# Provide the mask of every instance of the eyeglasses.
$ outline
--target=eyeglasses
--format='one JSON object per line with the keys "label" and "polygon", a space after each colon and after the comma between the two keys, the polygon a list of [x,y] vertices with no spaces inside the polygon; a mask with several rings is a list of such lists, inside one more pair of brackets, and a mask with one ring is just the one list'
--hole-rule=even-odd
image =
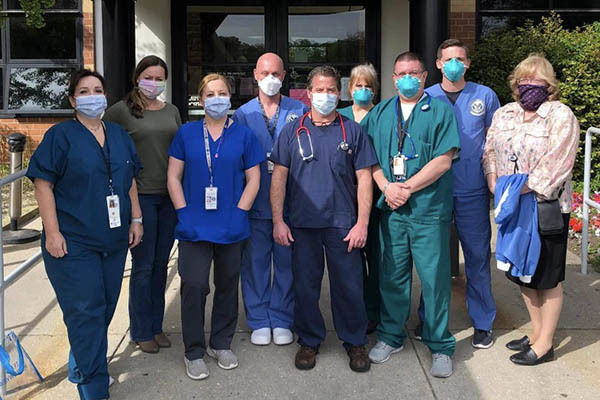
{"label": "eyeglasses", "polygon": [[546,81],[542,79],[541,79],[522,78],[518,80],[518,84],[521,85],[527,84],[544,86],[547,85]]}
{"label": "eyeglasses", "polygon": [[412,71],[408,72],[401,72],[399,73],[395,72],[394,71],[393,76],[398,78],[402,78],[407,75],[409,75],[413,77],[418,77],[424,72],[422,71]]}

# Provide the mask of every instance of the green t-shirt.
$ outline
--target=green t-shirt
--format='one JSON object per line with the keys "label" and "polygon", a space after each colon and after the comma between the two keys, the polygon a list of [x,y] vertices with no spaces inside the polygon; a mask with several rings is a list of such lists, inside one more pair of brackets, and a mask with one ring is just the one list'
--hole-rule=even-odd
{"label": "green t-shirt", "polygon": [[108,109],[103,118],[121,125],[130,135],[135,145],[137,154],[143,167],[136,179],[139,194],[167,194],[167,179],[168,149],[181,124],[181,119],[179,111],[174,105],[166,103],[161,110],[145,110],[142,118],[137,118],[131,114],[129,109],[124,101],[120,101]]}
{"label": "green t-shirt", "polygon": [[[460,150],[459,134],[455,116],[450,106],[434,98],[428,99],[426,95],[414,108],[405,124],[405,129],[411,137],[406,134],[403,145],[403,154],[408,155],[416,153],[417,157],[406,161],[406,174],[407,178],[414,176],[430,161],[454,148]],[[451,221],[453,202],[453,178],[451,169],[441,176],[438,180],[427,187],[413,194],[405,205],[395,211],[402,215],[419,222],[436,224],[440,222],[447,222]],[[398,152],[397,117],[397,96],[383,101],[371,110],[365,118],[365,129],[372,141],[381,167],[385,176],[390,182],[394,182],[391,164],[391,160]],[[381,209],[390,212],[391,210],[385,202],[385,198],[382,194],[377,201],[376,206]],[[422,107],[429,102],[429,107]]]}

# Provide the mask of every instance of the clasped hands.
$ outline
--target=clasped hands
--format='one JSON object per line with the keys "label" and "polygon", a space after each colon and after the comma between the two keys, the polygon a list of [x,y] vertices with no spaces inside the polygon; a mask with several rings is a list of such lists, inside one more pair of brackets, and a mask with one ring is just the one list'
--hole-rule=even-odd
{"label": "clasped hands", "polygon": [[392,209],[394,210],[402,206],[407,202],[411,195],[410,185],[404,182],[390,182],[384,192],[386,204]]}

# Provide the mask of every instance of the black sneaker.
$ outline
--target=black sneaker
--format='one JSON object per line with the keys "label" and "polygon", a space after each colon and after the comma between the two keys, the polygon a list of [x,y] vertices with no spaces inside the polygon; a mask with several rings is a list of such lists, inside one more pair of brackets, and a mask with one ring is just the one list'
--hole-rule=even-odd
{"label": "black sneaker", "polygon": [[494,342],[493,338],[492,331],[481,330],[476,328],[472,340],[472,346],[476,348],[485,349],[491,348]]}
{"label": "black sneaker", "polygon": [[414,338],[419,341],[423,340],[422,339],[422,334],[423,324],[421,321],[417,326],[414,331]]}

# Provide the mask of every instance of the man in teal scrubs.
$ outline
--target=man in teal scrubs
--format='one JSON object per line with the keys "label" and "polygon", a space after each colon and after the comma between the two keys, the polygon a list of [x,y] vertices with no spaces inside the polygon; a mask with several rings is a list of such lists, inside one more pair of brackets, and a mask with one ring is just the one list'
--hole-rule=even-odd
{"label": "man in teal scrubs", "polygon": [[378,341],[368,354],[373,363],[384,363],[394,353],[401,351],[406,334],[404,326],[409,317],[413,261],[421,281],[425,308],[422,338],[432,353],[432,376],[447,377],[452,374],[452,357],[456,342],[448,329],[450,293],[449,225],[451,220],[453,203],[453,180],[450,168],[460,146],[456,119],[450,106],[424,93],[424,85],[427,75],[421,57],[408,51],[398,56],[395,62],[393,78],[399,95],[384,101],[371,110],[366,126],[375,149],[381,167],[373,169],[373,177],[382,194],[375,205],[382,210],[380,232],[382,254],[380,270],[381,320],[377,330]]}

